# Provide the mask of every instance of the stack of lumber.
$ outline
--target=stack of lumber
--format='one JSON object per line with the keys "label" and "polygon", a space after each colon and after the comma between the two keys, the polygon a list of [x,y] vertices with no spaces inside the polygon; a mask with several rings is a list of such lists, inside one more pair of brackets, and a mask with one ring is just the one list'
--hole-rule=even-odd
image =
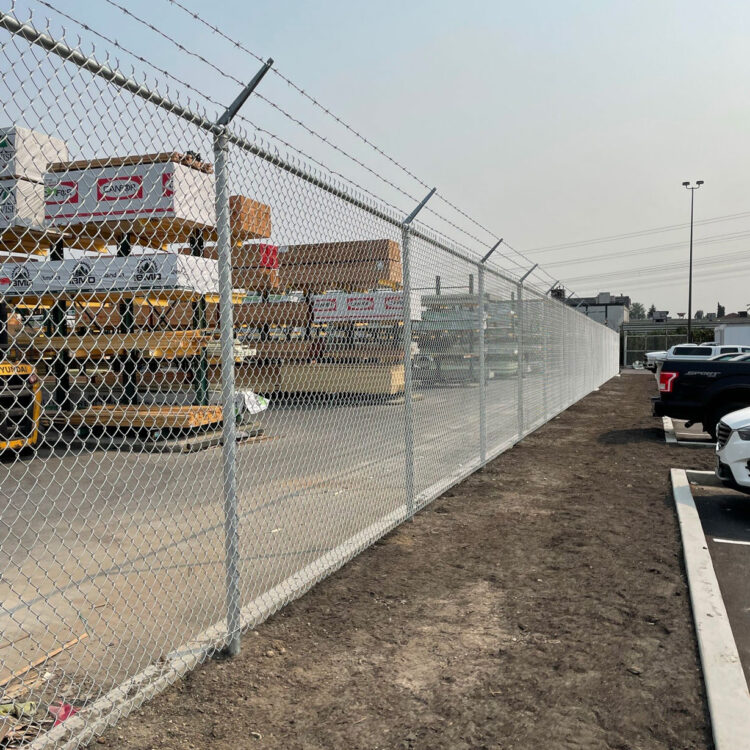
{"label": "stack of lumber", "polygon": [[404,390],[404,365],[350,365],[318,363],[303,364],[285,363],[280,372],[278,390],[285,393],[304,393],[394,395]]}
{"label": "stack of lumber", "polygon": [[402,282],[400,247],[395,241],[385,239],[293,245],[279,248],[279,282],[282,287],[288,289],[301,289],[308,292],[322,292],[332,289],[351,291],[361,291],[380,286],[399,287]]}
{"label": "stack of lumber", "polygon": [[[199,160],[196,155],[165,152],[53,163],[49,165],[45,178],[46,190],[46,219],[72,239],[73,246],[101,251],[127,233],[134,244],[160,249],[168,244],[188,243],[193,236],[200,235],[203,240],[216,240],[214,165]],[[230,227],[234,243],[271,236],[271,208],[247,196],[230,196]]]}

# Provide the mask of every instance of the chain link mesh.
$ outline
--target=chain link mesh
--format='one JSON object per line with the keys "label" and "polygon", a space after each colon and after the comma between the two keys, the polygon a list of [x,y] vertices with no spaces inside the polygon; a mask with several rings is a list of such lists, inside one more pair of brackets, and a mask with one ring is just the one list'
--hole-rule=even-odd
{"label": "chain link mesh", "polygon": [[617,334],[466,255],[463,249],[419,224],[405,229],[397,212],[292,158],[271,154],[261,142],[233,127],[225,134],[191,101],[179,106],[65,47],[63,39],[41,38],[3,14],[0,157],[0,436],[3,506],[0,521],[0,705],[0,725],[12,746],[75,747],[220,648],[237,649],[239,632],[263,620],[477,468],[618,372]]}

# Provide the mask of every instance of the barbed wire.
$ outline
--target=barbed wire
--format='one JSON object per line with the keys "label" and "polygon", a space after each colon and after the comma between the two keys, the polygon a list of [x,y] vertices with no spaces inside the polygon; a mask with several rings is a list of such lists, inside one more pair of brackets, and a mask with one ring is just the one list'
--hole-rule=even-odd
{"label": "barbed wire", "polygon": [[[279,112],[285,117],[328,146],[416,204],[420,199],[405,190],[367,165],[359,159],[346,151],[293,115],[263,94],[256,91],[254,95]],[[245,84],[242,80],[224,70],[199,53],[189,49],[165,32],[146,20],[137,15],[114,0],[104,0],[110,5],[116,8],[172,44],[182,52],[198,60],[229,80],[244,88]],[[426,206],[428,211],[453,228],[486,247],[485,241],[475,236],[459,225]],[[261,59],[255,53],[251,53],[255,59]],[[241,48],[246,49],[238,42],[234,43]],[[485,231],[494,236],[492,232],[482,227]],[[419,182],[427,187],[426,183]],[[231,41],[229,37],[224,36]]]}
{"label": "barbed wire", "polygon": [[[39,0],[40,4],[83,29],[87,32],[122,51],[158,73],[177,83],[213,105],[222,109],[226,108],[225,104],[215,99],[186,81],[156,65],[146,58],[109,36],[100,32],[81,20],[55,7],[45,0]],[[397,216],[405,213],[404,209],[388,201],[351,178],[334,169],[288,141],[282,137],[259,125],[243,115],[239,115],[238,119],[246,123],[256,131],[278,142],[310,163],[314,164],[332,176],[337,178],[384,206],[389,207]],[[422,222],[425,227],[431,231],[440,239],[460,247],[470,254],[475,254],[475,250],[451,237],[438,229]],[[513,265],[520,268],[512,259],[506,258]],[[417,198],[406,194],[415,203]],[[127,9],[119,8],[130,15],[132,15]]]}
{"label": "barbed wire", "polygon": [[[248,124],[254,129],[269,136],[306,159],[395,211],[404,214],[404,210],[396,206],[350,178],[331,168],[281,137],[258,125],[240,113],[238,119]],[[168,76],[188,89],[194,91],[213,104],[225,108],[223,104],[210,97],[193,86],[153,64],[145,58],[130,50],[120,43],[98,32],[87,24],[59,10],[44,0],[38,0],[41,4],[57,12],[61,15],[137,59],[155,70]],[[419,198],[405,191],[315,131],[263,95],[256,91],[253,96],[258,97],[279,111],[292,121],[394,189],[414,203],[418,202]],[[111,5],[159,35],[185,53],[203,62],[224,77],[244,87],[244,83],[239,79],[227,73],[198,53],[189,49],[149,22],[137,16],[131,11],[113,0],[105,0]],[[484,247],[489,247],[486,242],[436,212],[430,211],[453,228],[471,238]],[[443,238],[454,243],[471,254],[476,254],[476,250],[457,241],[436,228],[424,225]],[[518,268],[523,268],[511,259],[503,255],[506,260]]]}
{"label": "barbed wire", "polygon": [[[325,144],[416,204],[420,199],[394,183],[310,127],[260,92],[256,91],[254,95],[278,111],[288,119]],[[189,49],[165,32],[137,15],[114,0],[105,0],[110,5],[118,9],[169,42],[182,52],[202,62],[224,77],[244,88],[245,83],[236,77],[228,73],[195,51]],[[478,243],[482,247],[487,248],[492,247],[489,243],[427,206],[425,210],[438,218],[452,228]],[[264,61],[261,57],[198,16],[197,20],[220,35],[235,46],[250,54],[255,60]],[[524,270],[522,266],[504,254],[498,253],[517,268]],[[476,250],[460,243],[456,243],[472,254],[477,254]],[[193,12],[181,5],[177,0],[173,3],[192,16]],[[254,128],[259,129],[257,125],[240,114],[239,119],[246,121]],[[477,223],[480,227],[493,237],[497,236],[488,229]],[[266,131],[271,136],[283,141],[284,140]],[[442,236],[450,240],[443,232],[437,232]],[[280,74],[284,81],[290,82],[287,78]],[[425,188],[427,183],[418,180]],[[302,92],[296,84],[289,82]],[[431,226],[432,231],[439,231]],[[438,192],[435,197],[441,197]]]}
{"label": "barbed wire", "polygon": [[86,31],[119,49],[158,73],[174,81],[215,106],[226,109],[226,105],[210,96],[201,90],[163,68],[159,67],[143,56],[126,47],[116,40],[96,30],[88,24],[74,17],[54,6],[46,0],[37,0],[37,2],[82,28]]}
{"label": "barbed wire", "polygon": [[[274,67],[270,71],[286,83],[315,106],[325,113],[375,151],[416,181],[424,188],[429,190],[431,186],[364,136],[286,76]],[[180,9],[201,24],[227,41],[233,46],[249,55],[258,62],[264,62],[262,57],[237,40],[233,38],[205,19],[198,13],[188,8],[178,0],[165,0],[170,4]],[[439,192],[435,196],[473,224],[495,239],[498,235],[447,199]],[[427,206],[426,210],[486,247],[492,247],[482,240]],[[273,102],[261,95],[259,96],[302,127],[308,129],[305,124],[294,118]],[[414,201],[419,200],[387,180],[386,183]],[[350,156],[361,166],[374,174],[370,168]],[[323,139],[330,144],[327,139]]]}
{"label": "barbed wire", "polygon": [[[158,73],[168,78],[216,107],[225,109],[226,105],[207,94],[185,80],[157,65],[113,38],[98,31],[85,22],[59,9],[45,0],[38,0],[40,4],[79,26],[86,31],[127,54]],[[238,119],[246,123],[254,130],[265,135],[354,188],[397,213],[404,213],[403,209],[388,201],[356,181],[324,163],[280,136],[259,125],[243,115],[238,115]],[[395,190],[414,204],[419,198],[409,193],[330,141],[259,92],[254,92],[254,96],[259,97],[290,120]],[[241,86],[245,85],[241,80],[223,70],[202,55],[188,48],[157,27],[114,0],[106,0],[107,3],[155,33],[184,53],[199,60],[224,77]],[[492,247],[488,243],[439,213],[426,207],[436,217],[485,248]],[[421,222],[430,231],[461,248],[471,255],[477,255],[476,249],[458,241],[437,228]],[[498,255],[512,265],[514,269],[526,270],[523,266],[499,250]],[[532,261],[506,242],[507,247],[533,265]],[[263,59],[246,49],[247,53],[258,59]],[[234,43],[232,39],[217,30],[223,36]],[[234,46],[243,47],[238,41]],[[489,230],[478,225],[490,234]],[[505,270],[498,264],[499,270]],[[545,271],[546,276],[552,277]]]}
{"label": "barbed wire", "polygon": [[503,244],[509,248],[510,250],[518,255],[528,262],[530,264],[523,270],[528,270],[529,267],[536,265],[537,267],[534,272],[538,269],[539,271],[543,273],[553,281],[556,281],[555,277],[550,274],[539,264],[529,258],[522,252],[517,249],[507,241],[503,240]]}
{"label": "barbed wire", "polygon": [[[226,110],[226,104],[215,99],[191,84],[149,61],[148,59],[128,48],[116,40],[98,31],[86,23],[57,8],[45,0],[36,0],[42,5],[57,13],[61,16],[74,23],[93,35],[114,46],[155,71],[165,76],[201,97],[213,105]],[[404,213],[404,209],[393,204],[349,177],[327,165],[280,136],[259,125],[243,115],[238,115],[238,119],[242,120],[258,132],[276,141],[305,159],[323,169],[331,175],[344,181],[351,186],[398,213]]]}
{"label": "barbed wire", "polygon": [[[376,152],[417,182],[422,187],[428,190],[432,187],[397,160],[384,151],[361,133],[350,125],[276,68],[270,71],[301,95]],[[257,61],[264,62],[262,57],[237,40],[231,37],[215,25],[206,20],[198,13],[188,8],[178,0],[167,0],[171,5],[175,6],[240,50],[251,56]],[[476,226],[486,232],[495,239],[498,235],[440,194],[436,194],[436,197]]]}

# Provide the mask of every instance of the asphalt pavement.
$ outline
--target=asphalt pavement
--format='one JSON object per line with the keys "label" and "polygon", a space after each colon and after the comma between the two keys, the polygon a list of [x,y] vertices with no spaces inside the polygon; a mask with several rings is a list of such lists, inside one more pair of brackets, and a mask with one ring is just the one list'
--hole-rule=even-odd
{"label": "asphalt pavement", "polygon": [[[55,659],[55,668],[81,676],[98,689],[116,684],[223,618],[225,612],[223,475],[221,447],[190,454],[77,451],[23,458],[0,464],[4,501],[0,522],[0,632],[13,648],[4,648],[0,678],[83,632],[89,639]],[[265,439],[237,446],[237,479],[242,603],[254,600],[333,547],[405,504],[404,405],[396,399],[393,403],[317,402],[272,405],[262,416]],[[460,472],[479,457],[479,387],[475,385],[421,389],[414,403],[414,494],[424,493],[440,479]],[[489,381],[487,388],[487,451],[512,441],[518,433],[517,378]],[[546,393],[540,377],[529,375],[523,381],[526,429],[538,423],[566,393]]]}
{"label": "asphalt pavement", "polygon": [[750,495],[718,488],[707,488],[693,486],[693,493],[727,612],[742,664],[746,680],[750,686]]}

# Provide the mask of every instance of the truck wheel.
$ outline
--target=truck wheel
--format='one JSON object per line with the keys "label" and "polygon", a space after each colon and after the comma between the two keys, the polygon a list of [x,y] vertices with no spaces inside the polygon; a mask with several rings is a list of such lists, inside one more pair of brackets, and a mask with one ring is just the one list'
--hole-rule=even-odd
{"label": "truck wheel", "polygon": [[716,438],[716,427],[719,421],[726,415],[735,411],[748,407],[750,404],[746,403],[732,402],[722,403],[717,405],[709,412],[709,416],[707,420],[703,422],[704,431],[708,433],[714,441]]}

